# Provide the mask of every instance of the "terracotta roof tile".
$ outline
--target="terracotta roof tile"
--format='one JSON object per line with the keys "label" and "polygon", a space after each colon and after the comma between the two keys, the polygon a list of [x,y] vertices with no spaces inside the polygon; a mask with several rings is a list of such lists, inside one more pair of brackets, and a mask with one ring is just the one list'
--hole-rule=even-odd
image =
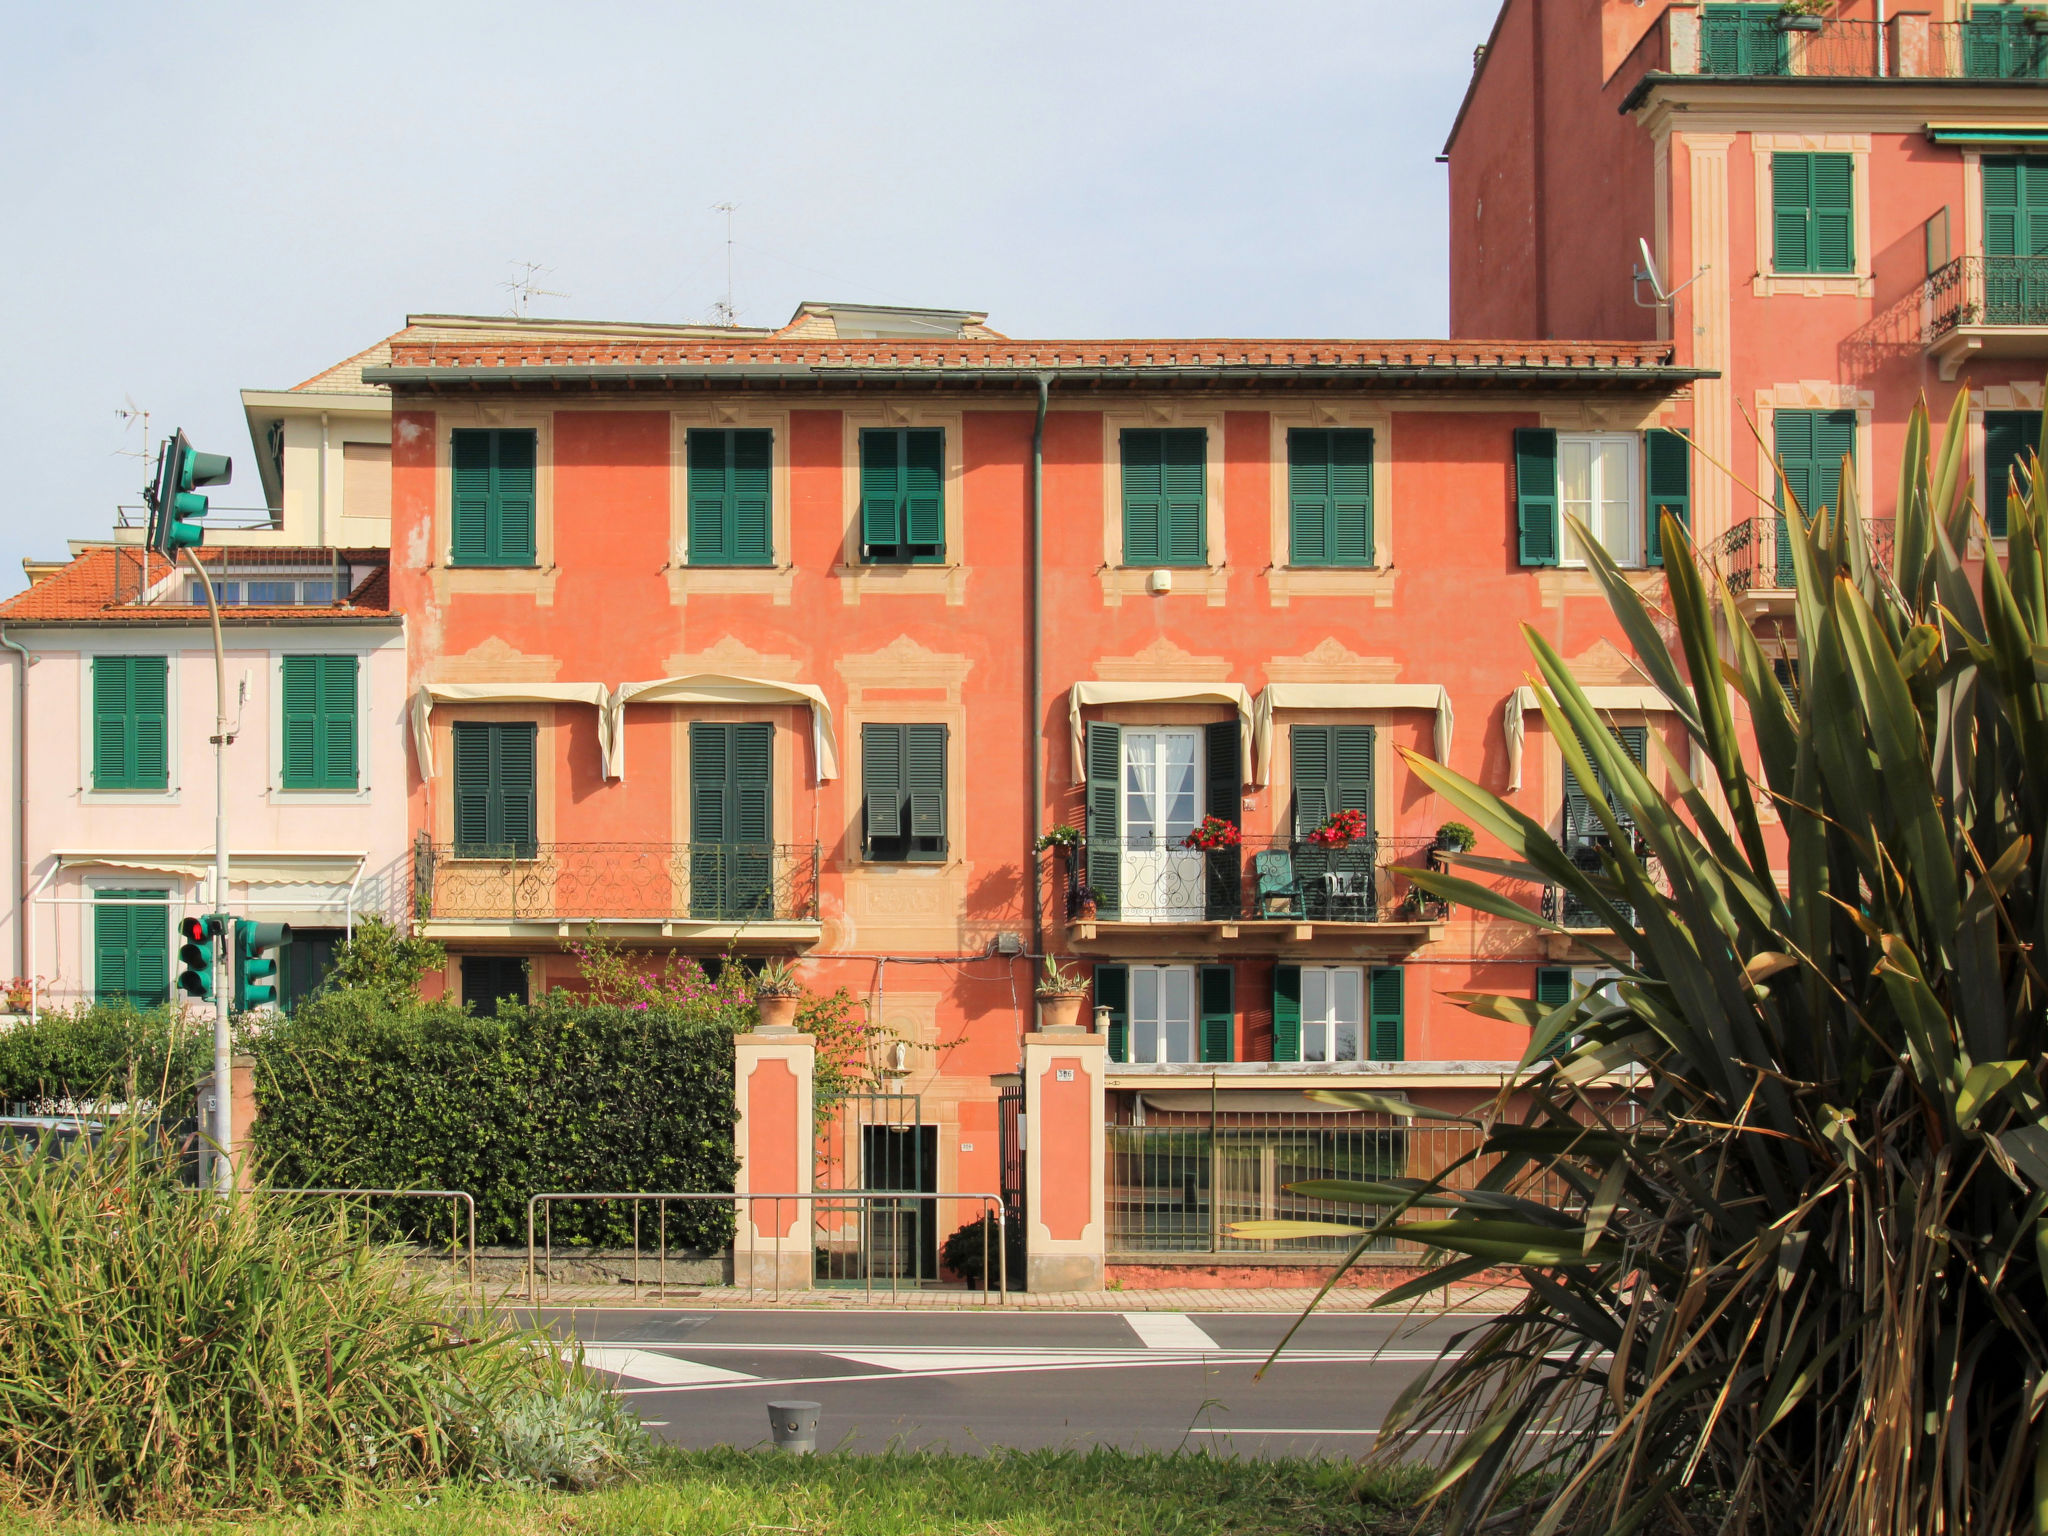
{"label": "terracotta roof tile", "polygon": [[[95,546],[0,606],[0,623],[205,623],[205,607],[176,602],[140,603],[135,595],[174,576],[173,564],[138,546]],[[239,605],[223,609],[223,621],[240,626],[282,619],[304,620],[320,615],[361,620],[390,617],[388,550],[354,549],[340,552],[353,565],[375,567],[361,579],[347,603],[330,607],[260,607]],[[200,551],[207,565],[235,564],[238,556],[256,555],[250,565],[281,566],[297,558],[309,565],[328,561],[331,552],[323,549],[263,549],[255,551],[227,548]]]}

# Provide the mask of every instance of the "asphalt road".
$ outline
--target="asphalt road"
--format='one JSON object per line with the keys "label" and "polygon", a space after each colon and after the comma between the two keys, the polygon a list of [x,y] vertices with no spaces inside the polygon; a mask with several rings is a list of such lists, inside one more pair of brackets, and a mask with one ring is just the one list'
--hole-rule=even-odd
{"label": "asphalt road", "polygon": [[1161,1450],[1202,1448],[1235,1455],[1356,1457],[1369,1449],[1382,1416],[1405,1385],[1458,1332],[1481,1321],[1469,1315],[1417,1325],[1363,1314],[1313,1317],[1262,1381],[1252,1379],[1293,1316],[1255,1313],[1026,1313],[679,1311],[542,1308],[537,1317],[561,1336],[582,1339],[588,1363],[611,1374],[657,1437],[683,1446],[756,1445],[767,1441],[767,1401],[805,1398],[822,1404],[819,1447],[880,1451],[893,1445],[965,1450],[1103,1445]]}

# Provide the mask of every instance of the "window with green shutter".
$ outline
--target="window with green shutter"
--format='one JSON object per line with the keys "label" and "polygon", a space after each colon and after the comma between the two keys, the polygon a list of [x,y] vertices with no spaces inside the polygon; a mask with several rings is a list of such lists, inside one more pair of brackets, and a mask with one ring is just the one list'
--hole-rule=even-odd
{"label": "window with green shutter", "polygon": [[1572,974],[1569,967],[1538,967],[1535,971],[1535,998],[1540,1007],[1548,1011],[1562,1007],[1571,1000],[1573,989]]}
{"label": "window with green shutter", "polygon": [[1854,458],[1856,423],[1854,410],[1828,412],[1780,410],[1774,417],[1774,450],[1784,476],[1777,490],[1779,511],[1776,515],[1776,575],[1779,588],[1792,588],[1797,580],[1783,507],[1787,489],[1795,497],[1802,516],[1810,522],[1822,508],[1840,508],[1840,481],[1845,458]]}
{"label": "window with green shutter", "polygon": [[1994,538],[2006,537],[2008,526],[2008,498],[2015,493],[2024,498],[2031,484],[2024,466],[2037,447],[2041,418],[2022,412],[1987,412],[1984,417],[1985,479],[1981,499],[1989,532]]}
{"label": "window with green shutter", "polygon": [[[1564,770],[1564,842],[1567,849],[1579,849],[1606,837],[1606,829],[1572,768],[1566,763]],[[1613,735],[1631,760],[1640,767],[1646,762],[1647,728],[1642,726],[1613,727]],[[1599,792],[1625,833],[1633,826],[1629,816],[1620,806],[1599,765],[1594,763]]]}
{"label": "window with green shutter", "polygon": [[[1376,900],[1373,784],[1375,729],[1370,726],[1293,726],[1290,732],[1291,773],[1294,793],[1293,862],[1306,917],[1334,921],[1370,921]],[[1348,809],[1365,813],[1369,836],[1340,849],[1308,841],[1311,834],[1334,813]]]}
{"label": "window with green shutter", "polygon": [[125,1002],[141,1009],[168,1003],[170,992],[170,923],[167,893],[161,890],[104,890],[95,893],[93,933],[95,998],[102,1002]]}
{"label": "window with green shutter", "polygon": [[1379,1061],[1399,1061],[1405,1059],[1405,1023],[1404,968],[1400,966],[1371,967],[1368,975],[1369,1043],[1371,1059]]}
{"label": "window with green shutter", "polygon": [[1093,1007],[1109,1010],[1107,1053],[1110,1061],[1123,1062],[1129,1061],[1129,968],[1123,965],[1096,965],[1093,972]]}
{"label": "window with green shutter", "polygon": [[937,429],[864,429],[860,436],[860,536],[863,560],[873,564],[941,563],[945,562],[944,494],[944,433]]}
{"label": "window with green shutter", "polygon": [[688,432],[686,451],[688,564],[695,566],[764,566],[772,564],[771,529],[772,432],[760,429],[729,430],[693,429]]}
{"label": "window with green shutter", "polygon": [[1667,510],[1682,527],[1690,528],[1690,436],[1680,431],[1653,428],[1644,434],[1646,534],[1645,544],[1647,564],[1662,565],[1662,516]]}
{"label": "window with green shutter", "polygon": [[1117,921],[1121,911],[1122,835],[1121,831],[1123,766],[1121,728],[1114,724],[1092,721],[1085,726],[1085,881],[1098,900],[1098,914],[1103,920]]}
{"label": "window with green shutter", "polygon": [[2039,8],[2012,3],[1973,6],[1962,26],[1963,74],[1970,79],[2039,79],[2048,74],[2048,39],[2034,29],[2033,17],[2039,14]]}
{"label": "window with green shutter", "polygon": [[863,822],[863,858],[880,862],[943,862],[947,855],[947,726],[934,723],[862,725]]}
{"label": "window with green shutter", "polygon": [[1206,965],[1199,968],[1198,986],[1200,1059],[1204,1062],[1227,1062],[1235,1059],[1235,1025],[1234,968],[1227,965]]}
{"label": "window with green shutter", "polygon": [[773,917],[773,726],[765,722],[734,723],[697,721],[690,724],[691,868],[690,904],[693,917],[732,920]]}
{"label": "window with green shutter", "polygon": [[168,788],[168,658],[160,656],[97,656],[92,660],[93,784],[96,790],[164,790]]}
{"label": "window with green shutter", "polygon": [[281,666],[282,720],[282,786],[286,789],[354,790],[358,785],[358,657],[344,655],[284,656]]}
{"label": "window with green shutter", "polygon": [[1788,36],[1778,25],[1782,6],[1774,4],[1712,4],[1703,6],[1699,16],[1699,73],[1723,76],[1783,76],[1790,72]]}
{"label": "window with green shutter", "polygon": [[1373,511],[1373,433],[1368,430],[1294,429],[1288,433],[1290,563],[1299,566],[1371,566],[1374,562]]}
{"label": "window with green shutter", "polygon": [[530,429],[457,429],[451,433],[451,483],[452,499],[450,564],[457,566],[530,566],[536,563],[537,492],[537,433]]}
{"label": "window with green shutter", "polygon": [[1849,273],[1855,271],[1853,185],[1853,159],[1849,154],[1777,152],[1771,156],[1773,271],[1789,274]]}
{"label": "window with green shutter", "polygon": [[1273,1033],[1272,1060],[1276,1062],[1299,1062],[1301,1057],[1302,1011],[1302,967],[1297,964],[1275,965],[1273,976]]}
{"label": "window with green shutter", "polygon": [[1124,541],[1123,563],[1127,566],[1200,566],[1206,562],[1206,431],[1198,429],[1124,429],[1121,434]]}
{"label": "window with green shutter", "polygon": [[529,999],[529,965],[526,957],[510,956],[470,955],[461,959],[462,1004],[472,1013],[485,1016],[495,1015],[502,1003],[526,1003]]}
{"label": "window with green shutter", "polygon": [[537,724],[529,722],[457,722],[452,726],[455,794],[455,852],[457,857],[533,858],[537,847]]}
{"label": "window with green shutter", "polygon": [[1986,156],[1982,163],[1984,270],[1982,323],[1993,325],[2048,325],[2048,157]]}
{"label": "window with green shutter", "polygon": [[1557,432],[1553,429],[1517,428],[1513,435],[1518,561],[1523,566],[1557,566],[1560,540]]}

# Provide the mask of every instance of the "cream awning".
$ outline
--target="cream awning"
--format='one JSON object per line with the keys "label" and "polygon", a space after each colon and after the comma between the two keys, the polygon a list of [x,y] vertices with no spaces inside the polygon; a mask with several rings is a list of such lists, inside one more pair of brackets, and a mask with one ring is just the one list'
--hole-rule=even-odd
{"label": "cream awning", "polygon": [[838,778],[836,742],[832,711],[821,689],[813,685],[718,674],[697,674],[621,685],[604,705],[606,760],[605,773],[608,778],[623,778],[623,709],[627,703],[807,704],[811,710],[814,750],[820,782]]}
{"label": "cream awning", "polygon": [[1127,703],[1228,703],[1237,710],[1240,728],[1241,783],[1252,783],[1253,761],[1253,737],[1251,697],[1242,684],[1200,681],[1191,682],[1157,681],[1136,682],[1092,681],[1074,683],[1070,690],[1070,727],[1073,783],[1085,783],[1083,707]]}
{"label": "cream awning", "polygon": [[[345,886],[352,882],[369,855],[365,852],[268,850],[230,851],[230,881],[243,884]],[[210,878],[215,862],[211,851],[100,851],[70,850],[56,853],[59,868],[96,867],[180,876],[199,882]]]}
{"label": "cream awning", "polygon": [[[1677,707],[1654,686],[1583,686],[1582,691],[1593,708],[1602,713],[1671,712]],[[1507,698],[1504,714],[1509,773],[1508,792],[1517,792],[1522,788],[1526,713],[1539,709],[1536,688],[1523,684]]]}
{"label": "cream awning", "polygon": [[1262,786],[1269,782],[1275,732],[1274,717],[1279,710],[1341,710],[1354,711],[1412,709],[1435,712],[1434,755],[1441,764],[1449,765],[1454,717],[1449,689],[1435,684],[1324,684],[1278,683],[1268,685],[1259,695],[1255,707],[1255,734],[1257,741],[1257,777],[1251,781]]}
{"label": "cream awning", "polygon": [[423,780],[434,778],[435,769],[429,719],[434,703],[585,703],[599,711],[601,767],[606,777],[613,777],[604,722],[609,694],[602,683],[508,682],[504,683],[425,684],[415,692],[410,707],[415,750]]}

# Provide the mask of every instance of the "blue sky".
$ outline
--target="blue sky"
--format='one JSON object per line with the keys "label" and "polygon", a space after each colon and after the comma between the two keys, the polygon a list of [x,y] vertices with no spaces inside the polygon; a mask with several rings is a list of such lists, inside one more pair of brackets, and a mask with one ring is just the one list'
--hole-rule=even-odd
{"label": "blue sky", "polygon": [[116,416],[130,399],[241,467],[218,507],[259,499],[238,389],[289,386],[397,328],[408,312],[506,313],[517,263],[543,265],[532,313],[623,320],[708,320],[725,292],[724,222],[713,204],[735,202],[734,302],[742,324],[780,323],[802,298],[981,308],[1010,335],[1441,335],[1446,325],[1444,168],[1435,163],[1496,0],[1014,3],[527,4],[414,0],[410,5],[16,5],[0,23],[0,200],[11,228],[0,295],[10,482],[0,523],[0,594],[20,589],[22,556],[62,556],[67,538],[101,537],[146,477],[139,433]]}

